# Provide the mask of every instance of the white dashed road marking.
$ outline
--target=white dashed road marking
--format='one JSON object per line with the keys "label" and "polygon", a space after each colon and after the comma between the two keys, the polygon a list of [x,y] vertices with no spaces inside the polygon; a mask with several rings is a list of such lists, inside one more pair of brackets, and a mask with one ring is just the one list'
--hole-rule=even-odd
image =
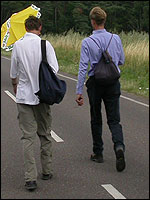
{"label": "white dashed road marking", "polygon": [[51,131],[51,135],[56,142],[65,142],[57,135],[56,134],[52,129]]}
{"label": "white dashed road marking", "polygon": [[[57,142],[65,142],[57,135],[56,134],[52,129],[51,131],[51,135],[53,139]],[[3,91],[14,101],[16,102],[16,100],[15,96],[11,94],[8,90]]]}
{"label": "white dashed road marking", "polygon": [[103,184],[105,185],[100,185],[105,188],[109,194],[110,194],[116,199],[126,199],[123,195],[110,184]]}
{"label": "white dashed road marking", "polygon": [[14,96],[7,90],[3,91],[13,100],[16,102],[16,100],[15,96]]}

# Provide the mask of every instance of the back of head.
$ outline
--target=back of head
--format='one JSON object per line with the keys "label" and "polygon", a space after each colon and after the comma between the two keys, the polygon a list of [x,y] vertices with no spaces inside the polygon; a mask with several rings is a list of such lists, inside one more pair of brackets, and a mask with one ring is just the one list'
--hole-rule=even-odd
{"label": "back of head", "polygon": [[39,30],[39,28],[42,24],[40,19],[32,15],[30,15],[25,21],[25,28],[30,31],[35,30]]}
{"label": "back of head", "polygon": [[89,16],[91,20],[95,20],[95,21],[97,25],[101,25],[105,23],[107,15],[106,12],[99,7],[95,7],[90,11],[90,15]]}

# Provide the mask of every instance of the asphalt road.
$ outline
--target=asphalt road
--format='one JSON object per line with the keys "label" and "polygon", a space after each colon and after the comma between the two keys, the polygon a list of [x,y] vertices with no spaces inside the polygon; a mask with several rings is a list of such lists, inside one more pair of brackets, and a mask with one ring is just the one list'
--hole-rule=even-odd
{"label": "asphalt road", "polygon": [[125,154],[126,160],[126,169],[120,173],[116,171],[115,164],[115,155],[113,149],[113,144],[111,138],[111,134],[108,128],[105,112],[103,107],[103,129],[104,151],[104,163],[96,163],[89,160],[92,150],[92,140],[90,128],[90,117],[88,100],[86,92],[86,88],[84,88],[84,96],[85,102],[82,107],[78,107],[75,100],[76,77],[71,76],[63,73],[63,75],[74,79],[60,77],[67,82],[67,92],[65,98],[59,105],[55,105],[51,107],[53,119],[52,128],[56,135],[63,139],[59,142],[54,136],[53,143],[53,171],[54,175],[51,180],[45,181],[40,179],[41,168],[40,161],[39,139],[37,138],[35,145],[35,153],[39,176],[38,177],[38,188],[33,192],[26,191],[24,187],[24,180],[23,157],[21,138],[21,132],[18,126],[16,102],[6,94],[6,90],[13,94],[12,88],[9,76],[10,63],[10,59],[6,59],[2,57],[1,62],[1,199],[148,199],[149,197],[149,112],[148,99],[140,97],[123,92],[120,101],[121,123],[123,127],[126,150]]}

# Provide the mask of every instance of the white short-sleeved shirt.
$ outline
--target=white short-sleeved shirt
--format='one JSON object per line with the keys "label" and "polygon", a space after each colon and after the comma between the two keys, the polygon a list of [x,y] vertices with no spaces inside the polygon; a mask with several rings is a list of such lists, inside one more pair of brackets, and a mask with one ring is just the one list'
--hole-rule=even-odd
{"label": "white short-sleeved shirt", "polygon": [[[10,77],[13,78],[17,78],[18,76],[18,81],[16,97],[16,103],[20,103],[32,105],[36,105],[39,104],[39,100],[37,96],[34,93],[38,92],[39,88],[39,67],[42,59],[41,50],[41,38],[37,35],[36,34],[27,32],[23,38],[15,42],[13,49],[11,58],[11,62]],[[53,71],[56,73],[58,72],[59,68],[57,60],[54,49],[50,43],[49,41],[46,41],[47,60]]]}

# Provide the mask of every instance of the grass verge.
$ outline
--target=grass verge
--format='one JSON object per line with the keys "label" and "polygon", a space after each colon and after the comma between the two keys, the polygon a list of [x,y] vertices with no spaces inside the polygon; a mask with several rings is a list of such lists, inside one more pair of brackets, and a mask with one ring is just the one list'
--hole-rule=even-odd
{"label": "grass verge", "polygon": [[[121,76],[120,81],[122,90],[142,96],[149,97],[149,35],[145,33],[139,33],[134,31],[126,34],[123,32],[119,34],[122,41],[123,46],[125,55],[125,64],[122,66],[120,66],[121,72]],[[74,33],[71,29],[67,34],[55,35],[43,35],[41,39],[47,39],[51,43],[55,50],[59,65],[61,71],[77,76],[78,74],[80,56],[81,42],[86,36],[78,33]],[[10,57],[12,52],[7,52],[1,49],[1,54]]]}

